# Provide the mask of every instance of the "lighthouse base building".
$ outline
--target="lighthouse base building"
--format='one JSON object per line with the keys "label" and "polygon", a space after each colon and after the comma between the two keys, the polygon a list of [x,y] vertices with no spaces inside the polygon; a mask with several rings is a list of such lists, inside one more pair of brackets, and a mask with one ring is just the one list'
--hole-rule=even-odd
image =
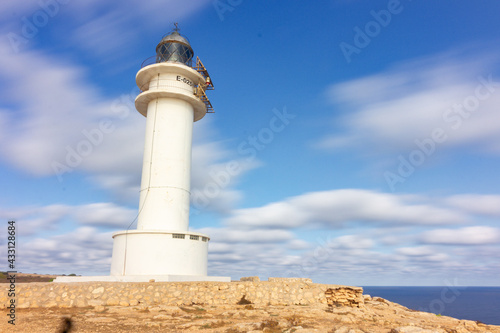
{"label": "lighthouse base building", "polygon": [[191,66],[193,51],[187,39],[179,34],[177,28],[162,39],[156,48],[156,55],[152,61],[146,61],[136,75],[136,82],[141,91],[135,102],[136,109],[146,118],[146,130],[137,229],[120,231],[113,234],[113,251],[109,276],[57,277],[55,282],[109,281],[136,282],[163,281],[213,281],[230,282],[230,277],[207,276],[207,266],[209,235],[189,231],[190,185],[191,154],[193,123],[203,118],[207,112],[213,112],[212,106],[204,91],[213,89],[213,82],[198,57],[195,66]]}

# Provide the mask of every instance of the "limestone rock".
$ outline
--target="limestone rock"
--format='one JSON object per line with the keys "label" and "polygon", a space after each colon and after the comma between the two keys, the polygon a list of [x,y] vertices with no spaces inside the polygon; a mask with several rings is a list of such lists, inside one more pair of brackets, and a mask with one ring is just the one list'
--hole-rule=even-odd
{"label": "limestone rock", "polygon": [[85,321],[91,322],[108,323],[116,321],[118,319],[107,317],[97,317],[93,318],[89,318]]}
{"label": "limestone rock", "polygon": [[104,287],[100,286],[102,287],[99,287],[93,290],[92,293],[92,294],[96,294],[103,293],[104,291]]}
{"label": "limestone rock", "polygon": [[335,333],[349,333],[349,332],[351,329],[349,327],[343,326],[339,328],[338,328],[333,331]]}
{"label": "limestone rock", "polygon": [[399,327],[394,329],[392,329],[390,333],[442,333],[447,331],[432,329],[425,329],[420,327],[412,326],[407,326],[403,327]]}
{"label": "limestone rock", "polygon": [[249,277],[242,277],[241,276],[240,281],[245,282],[260,282],[260,278],[257,276],[253,276]]}
{"label": "limestone rock", "polygon": [[313,329],[307,328],[298,327],[300,328],[297,328],[292,332],[297,333],[314,333],[321,332],[317,329]]}
{"label": "limestone rock", "polygon": [[308,283],[312,283],[312,279],[308,278],[293,278],[275,277],[269,277],[268,280],[270,282],[299,282]]}
{"label": "limestone rock", "polygon": [[101,305],[97,305],[99,306],[95,306],[94,309],[95,312],[101,312],[105,311],[105,307]]}

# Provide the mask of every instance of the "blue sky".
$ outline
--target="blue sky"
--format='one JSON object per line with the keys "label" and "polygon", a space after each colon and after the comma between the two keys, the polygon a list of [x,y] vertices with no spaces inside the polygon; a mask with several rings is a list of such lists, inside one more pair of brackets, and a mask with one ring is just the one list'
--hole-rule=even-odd
{"label": "blue sky", "polygon": [[[113,231],[135,228],[142,161],[145,121],[132,104],[138,92],[134,78],[144,60],[153,55],[157,42],[177,23],[211,74],[216,89],[209,96],[216,111],[194,125],[190,229],[210,234],[209,274],[236,277],[253,275],[311,277],[316,282],[361,285],[500,285],[500,199],[498,169],[500,165],[500,24],[496,18],[500,5],[497,1],[339,1],[199,0],[185,1],[97,1],[45,0],[1,3],[0,60],[0,218],[6,222],[11,218],[17,220],[17,266],[23,272],[109,275]],[[2,236],[0,253],[6,257],[6,236]]]}

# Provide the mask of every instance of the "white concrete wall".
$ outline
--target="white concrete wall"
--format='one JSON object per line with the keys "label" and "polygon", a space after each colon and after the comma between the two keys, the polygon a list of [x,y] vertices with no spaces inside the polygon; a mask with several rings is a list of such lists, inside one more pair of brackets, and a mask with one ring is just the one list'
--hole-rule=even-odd
{"label": "white concrete wall", "polygon": [[[124,232],[119,232],[114,235],[113,251],[111,270],[111,276],[128,275],[184,275],[207,276],[207,268],[208,240],[203,242],[202,237],[209,237],[198,233],[185,233],[185,239],[176,239],[172,237],[172,232],[150,231],[129,231],[128,233]],[[198,236],[199,240],[191,240],[190,235]]]}
{"label": "white concrete wall", "polygon": [[191,154],[193,119],[193,108],[189,102],[172,98],[159,98],[149,103],[146,127],[146,134],[139,208],[140,212],[138,220],[137,230],[176,230],[187,231],[189,222],[190,178]]}

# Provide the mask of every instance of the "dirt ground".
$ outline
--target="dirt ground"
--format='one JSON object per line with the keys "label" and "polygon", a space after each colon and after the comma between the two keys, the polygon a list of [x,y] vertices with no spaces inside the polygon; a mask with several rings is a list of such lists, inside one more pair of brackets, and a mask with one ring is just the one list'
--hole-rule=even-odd
{"label": "dirt ground", "polygon": [[[500,326],[488,326],[469,321],[465,321],[409,310],[397,304],[386,301],[374,300],[363,309],[345,307],[329,308],[325,305],[311,306],[274,306],[256,307],[248,305],[203,306],[199,305],[187,306],[125,307],[69,308],[54,308],[16,309],[16,326],[7,323],[8,318],[6,309],[0,311],[0,332],[41,332],[45,333],[56,332],[110,333],[125,332],[215,332],[233,333],[242,332],[274,332],[301,333],[314,332],[337,333],[387,333],[410,332],[399,328],[408,326],[412,329],[432,329],[432,331],[423,331],[415,330],[411,332],[461,333],[474,332],[483,332],[500,333]],[[64,330],[70,326],[71,330]]]}

